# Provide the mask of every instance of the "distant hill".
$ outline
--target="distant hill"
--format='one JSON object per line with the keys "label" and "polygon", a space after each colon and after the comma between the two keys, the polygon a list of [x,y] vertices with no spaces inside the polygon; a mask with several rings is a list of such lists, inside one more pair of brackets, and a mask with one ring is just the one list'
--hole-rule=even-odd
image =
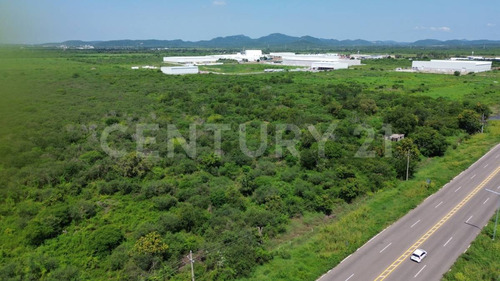
{"label": "distant hill", "polygon": [[240,48],[244,49],[255,48],[291,49],[302,48],[328,48],[351,47],[390,46],[394,46],[437,47],[435,46],[450,47],[485,46],[496,46],[500,47],[500,40],[451,40],[443,41],[432,39],[420,40],[413,42],[379,41],[369,41],[360,39],[352,40],[346,40],[326,39],[309,36],[296,37],[278,33],[274,33],[269,35],[254,39],[244,35],[238,35],[222,37],[218,37],[210,40],[192,41],[186,41],[178,39],[174,40],[123,40],[101,41],[86,41],[74,40],[57,43],[53,43],[41,44],[41,46],[51,47],[64,46],[75,48],[87,45],[100,49],[115,48],[220,48]]}

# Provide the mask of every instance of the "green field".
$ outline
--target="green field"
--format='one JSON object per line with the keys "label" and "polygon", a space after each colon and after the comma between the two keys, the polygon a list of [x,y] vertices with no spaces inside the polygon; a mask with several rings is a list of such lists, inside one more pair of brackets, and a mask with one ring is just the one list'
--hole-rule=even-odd
{"label": "green field", "polygon": [[[354,69],[315,73],[301,72],[262,73],[251,75],[211,75],[168,76],[157,70],[130,70],[133,65],[161,65],[163,55],[180,55],[182,51],[90,51],[0,48],[0,280],[187,280],[191,272],[185,257],[192,249],[197,280],[313,280],[448,181],[500,140],[500,124],[489,121],[484,134],[479,134],[481,114],[498,114],[500,102],[499,72],[457,76],[394,72],[395,68],[409,66],[406,58],[371,61]],[[403,183],[406,161],[401,157],[403,143],[393,145],[392,157],[386,157],[383,124],[391,125],[393,133],[406,133],[406,143],[414,153],[410,168],[412,179]],[[261,72],[270,66],[259,64],[226,64],[200,69],[230,74]],[[267,143],[259,157],[251,157],[242,150],[241,124],[246,126],[244,142],[250,151],[257,151],[263,140]],[[190,154],[185,145],[190,141],[190,126],[196,129],[196,153]],[[332,126],[335,136],[319,142],[310,125],[321,135]],[[219,148],[213,126],[225,124]],[[106,153],[105,145],[126,152],[116,157]],[[142,152],[137,143],[153,136],[156,143],[144,143]],[[170,135],[172,124],[185,139]],[[434,181],[430,188],[422,184],[428,177]],[[359,156],[362,149],[373,154],[369,157]],[[106,140],[103,132],[114,129]],[[155,150],[159,157],[147,155]]]}

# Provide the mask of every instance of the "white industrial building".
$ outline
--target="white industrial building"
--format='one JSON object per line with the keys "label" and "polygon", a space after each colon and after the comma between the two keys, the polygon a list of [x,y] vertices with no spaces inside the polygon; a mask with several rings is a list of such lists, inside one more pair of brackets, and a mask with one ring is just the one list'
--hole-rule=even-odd
{"label": "white industrial building", "polygon": [[165,74],[174,75],[193,74],[198,74],[199,72],[198,66],[193,66],[187,65],[185,66],[165,67],[161,67],[161,71]]}
{"label": "white industrial building", "polygon": [[389,55],[379,55],[371,54],[373,55],[363,54],[351,54],[350,57],[351,58],[359,60],[364,59],[381,59],[388,58],[391,56]]}
{"label": "white industrial building", "polygon": [[292,52],[272,52],[268,55],[271,57],[275,57],[292,56],[296,54]]}
{"label": "white industrial building", "polygon": [[178,57],[172,56],[174,57],[164,57],[163,61],[167,63],[188,64],[201,64],[214,63],[220,58],[217,58],[213,56],[182,56]]}
{"label": "white industrial building", "polygon": [[199,65],[216,63],[220,59],[230,59],[235,60],[239,62],[244,61],[254,62],[259,60],[262,56],[262,50],[246,50],[242,52],[234,54],[215,55],[199,56],[190,56],[164,57],[163,60],[166,63],[189,64]]}
{"label": "white industrial building", "polygon": [[492,63],[491,61],[474,61],[452,60],[433,60],[429,61],[412,61],[412,70],[417,71],[423,72],[440,73],[453,73],[458,70],[461,73],[479,72],[490,71]]}
{"label": "white industrial building", "polygon": [[259,61],[262,56],[263,55],[261,50],[245,50],[241,55],[242,59],[245,59],[249,61]]}
{"label": "white industrial building", "polygon": [[[348,57],[335,54],[297,54],[290,52],[271,53],[264,56],[261,50],[246,50],[242,52],[234,54],[212,55],[202,56],[166,57],[162,58],[165,63],[171,63],[189,65],[200,65],[215,64],[221,59],[231,59],[240,62],[248,61],[249,62],[254,62],[259,61],[262,57],[271,58],[274,64],[278,63],[282,65],[305,67],[315,70],[345,69],[353,65],[360,65],[361,61],[357,59],[349,59]],[[168,74],[178,74],[176,73],[170,73],[175,70],[168,70]]]}
{"label": "white industrial building", "polygon": [[311,65],[311,69],[316,70],[333,70],[344,69],[348,69],[349,64],[342,62],[313,62]]}
{"label": "white industrial building", "polygon": [[348,67],[349,66],[354,65],[360,65],[362,61],[354,59],[348,59],[337,54],[300,54],[290,53],[271,53],[269,56],[274,59],[281,61],[282,65],[296,66],[300,66],[312,68],[314,64],[323,63],[337,64],[335,69],[343,68],[346,63]]}

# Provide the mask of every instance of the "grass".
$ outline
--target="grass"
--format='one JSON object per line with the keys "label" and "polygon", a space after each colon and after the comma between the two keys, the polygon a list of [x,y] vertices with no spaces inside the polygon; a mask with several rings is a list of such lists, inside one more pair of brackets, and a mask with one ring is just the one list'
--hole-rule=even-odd
{"label": "grass", "polygon": [[487,226],[482,231],[471,245],[467,252],[461,255],[449,272],[444,275],[442,281],[461,281],[470,280],[483,281],[500,280],[500,241],[497,234],[497,238],[494,242],[492,239],[494,229],[495,215],[494,215]]}
{"label": "grass", "polygon": [[[421,167],[413,179],[407,182],[402,182],[395,188],[382,191],[365,197],[353,204],[353,209],[343,214],[339,214],[337,218],[326,224],[316,228],[308,235],[303,235],[274,249],[275,257],[272,261],[257,268],[249,278],[240,279],[245,281],[256,280],[314,280],[331,268],[332,268],[376,234],[404,215],[470,165],[500,141],[500,121],[491,122],[487,134],[475,135],[461,144],[455,149],[450,149],[444,157],[425,161],[425,166]],[[489,255],[493,257],[499,253],[490,248]],[[432,180],[431,186],[427,188],[425,182],[428,178]]]}

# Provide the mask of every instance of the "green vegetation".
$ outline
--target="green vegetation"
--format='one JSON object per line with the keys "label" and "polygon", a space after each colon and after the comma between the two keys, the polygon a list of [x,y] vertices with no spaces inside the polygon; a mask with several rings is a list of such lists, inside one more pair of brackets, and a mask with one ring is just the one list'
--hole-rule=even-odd
{"label": "green vegetation", "polygon": [[[486,127],[486,134],[477,135],[477,118],[490,106],[494,111],[498,104],[498,72],[461,77],[380,71],[398,64],[398,60],[382,60],[350,70],[321,73],[271,73],[255,75],[217,75],[167,76],[156,70],[131,71],[130,64],[153,64],[163,53],[144,53],[0,49],[0,209],[0,280],[32,279],[55,280],[78,279],[109,280],[163,279],[186,280],[190,273],[185,257],[192,249],[197,280],[224,280],[241,278],[302,280],[315,278],[380,229],[403,214],[465,167],[499,139],[498,125],[494,122]],[[394,158],[387,157],[384,122],[392,125],[393,133],[405,133],[419,148],[412,157],[411,181],[402,183],[406,170],[399,144],[394,145]],[[230,64],[222,66],[236,73],[268,66]],[[225,124],[219,148],[216,141],[217,128],[209,124]],[[191,149],[190,127],[196,128],[196,154]],[[303,230],[326,222],[320,233]],[[118,153],[113,157],[106,153],[106,146]],[[434,180],[431,186],[421,185],[426,178]],[[320,138],[331,130],[336,138]],[[178,134],[171,135],[170,125],[175,125]],[[444,166],[446,172],[436,175],[434,171]],[[439,96],[434,88],[449,89]],[[366,216],[366,210],[383,216]],[[261,138],[268,143],[261,151]],[[156,150],[158,157],[149,154]]]}
{"label": "green vegetation", "polygon": [[458,259],[449,272],[444,275],[443,281],[453,281],[476,280],[481,281],[496,280],[500,280],[500,263],[498,262],[500,259],[500,240],[491,241],[492,239],[494,228],[495,214],[492,219],[486,227],[482,231],[467,251]]}
{"label": "green vegetation", "polygon": [[[497,144],[500,138],[500,121],[494,121],[489,128],[489,134],[476,135],[467,140],[455,149],[448,150],[443,157],[430,160],[423,163],[413,179],[407,182],[401,182],[394,188],[368,194],[347,207],[341,207],[332,213],[339,214],[338,218],[316,228],[311,232],[275,248],[275,257],[271,262],[259,267],[251,276],[241,280],[315,280],[324,273],[336,265],[375,235],[412,209],[478,159],[492,147]],[[484,267],[483,259],[468,259],[467,263],[472,263],[471,267],[480,271],[473,273],[478,275],[485,274],[489,276],[495,272],[482,272],[489,269]],[[498,256],[497,248],[492,247],[485,251],[485,255],[489,257]],[[466,280],[491,280],[489,279],[468,279],[470,275],[466,275]],[[431,185],[426,184],[427,179],[431,179]],[[489,237],[489,245],[494,244]],[[492,267],[496,264],[492,258]]]}

